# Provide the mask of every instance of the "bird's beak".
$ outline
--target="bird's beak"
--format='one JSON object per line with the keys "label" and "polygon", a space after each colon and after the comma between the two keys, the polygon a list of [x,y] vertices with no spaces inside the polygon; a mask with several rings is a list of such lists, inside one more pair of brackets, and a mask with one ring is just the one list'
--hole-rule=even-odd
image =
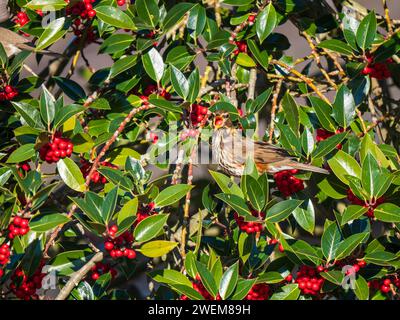
{"label": "bird's beak", "polygon": [[224,122],[224,119],[220,116],[215,116],[213,120],[213,127],[216,129],[218,129],[222,127]]}

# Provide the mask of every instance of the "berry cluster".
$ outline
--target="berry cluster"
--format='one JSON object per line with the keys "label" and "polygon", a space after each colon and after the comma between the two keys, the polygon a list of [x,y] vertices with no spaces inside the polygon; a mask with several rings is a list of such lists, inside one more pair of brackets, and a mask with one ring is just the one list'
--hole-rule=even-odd
{"label": "berry cluster", "polygon": [[382,293],[386,294],[393,290],[393,291],[396,290],[397,292],[396,288],[400,288],[400,279],[399,279],[396,274],[395,276],[391,276],[380,280],[372,280],[368,282],[368,286],[372,289],[378,290],[379,289]]}
{"label": "berry cluster", "polygon": [[198,136],[199,132],[198,130],[194,129],[187,129],[189,130],[184,130],[180,135],[180,139],[181,141],[185,141],[188,138],[196,138]]}
{"label": "berry cluster", "polygon": [[10,288],[17,298],[24,300],[38,300],[38,296],[35,292],[42,287],[42,281],[46,274],[41,272],[43,266],[42,263],[38,270],[30,277],[27,276],[21,268],[17,268],[14,274],[12,275],[11,280]]}
{"label": "berry cluster", "polygon": [[233,52],[234,55],[238,55],[240,53],[247,53],[248,50],[246,41],[235,41],[234,44],[236,45],[237,49],[236,48]]}
{"label": "berry cluster", "polygon": [[275,245],[279,243],[278,248],[278,249],[282,254],[284,251],[284,249],[282,244],[280,243],[279,242],[277,239],[270,239],[268,242],[269,245]]}
{"label": "berry cluster", "polygon": [[353,204],[362,206],[369,209],[368,210],[364,215],[370,218],[374,218],[374,209],[381,204],[385,202],[385,198],[383,197],[377,198],[379,199],[365,200],[359,199],[352,191],[351,189],[348,189],[347,194],[347,199]]}
{"label": "berry cluster", "polygon": [[0,102],[3,101],[11,100],[17,96],[18,95],[18,91],[13,87],[9,85],[6,85],[3,89],[3,91],[0,91]]}
{"label": "berry cluster", "polygon": [[367,54],[365,58],[367,62],[367,66],[362,70],[362,74],[367,75],[369,74],[370,76],[379,80],[383,80],[391,77],[392,75],[388,67],[388,64],[394,63],[393,62],[392,58],[388,58],[385,63],[379,62],[374,63],[374,57],[369,54]]}
{"label": "berry cluster", "polygon": [[7,244],[5,243],[0,246],[0,265],[4,265],[8,264],[11,253],[10,250],[10,246]]}
{"label": "berry cluster", "polygon": [[100,276],[109,272],[111,272],[110,273],[113,279],[115,277],[117,273],[115,269],[110,267],[110,266],[111,265],[100,262],[99,261],[96,265],[91,268],[92,273],[91,274],[91,278],[96,281]]}
{"label": "berry cluster", "polygon": [[[93,8],[92,4],[96,1],[94,0],[84,0],[76,3],[66,9],[66,13],[69,17],[70,15],[75,16],[79,16],[74,21],[78,20],[82,23],[81,19],[92,19],[96,16],[96,12]],[[70,1],[66,0],[67,3],[70,3]]]}
{"label": "berry cluster", "polygon": [[171,95],[166,89],[162,88],[158,88],[158,86],[154,84],[151,84],[147,85],[143,92],[144,96],[148,97],[149,96],[152,94],[156,94],[162,97],[167,100],[169,100],[171,99]]}
{"label": "berry cluster", "polygon": [[124,6],[126,4],[126,0],[117,0],[117,5],[120,6]]}
{"label": "berry cluster", "polygon": [[291,195],[304,189],[304,187],[303,180],[296,178],[294,175],[298,173],[298,169],[295,169],[291,170],[286,170],[280,171],[274,174],[274,178],[278,189],[285,197],[287,197]]}
{"label": "berry cluster", "polygon": [[324,278],[319,275],[320,272],[324,272],[326,270],[321,266],[315,268],[308,266],[304,265],[300,267],[300,268],[297,274],[295,282],[298,283],[299,288],[303,294],[311,295],[315,296],[319,294],[321,288],[324,282]]}
{"label": "berry cluster", "polygon": [[26,12],[21,12],[23,11],[19,12],[18,11],[16,18],[15,17],[14,21],[19,27],[22,27],[27,24],[30,20]]}
{"label": "berry cluster", "polygon": [[18,173],[22,178],[27,172],[31,171],[31,169],[29,164],[26,160],[25,162],[18,163],[16,166],[18,171]]}
{"label": "berry cluster", "polygon": [[[264,228],[264,227],[263,223],[255,222],[245,222],[244,217],[240,216],[236,213],[235,212],[234,217],[234,218],[240,230],[241,230],[249,234],[254,233],[261,232]],[[252,210],[251,212],[253,216],[258,218],[260,219],[264,219],[265,217],[265,213],[263,212],[259,212],[255,210]]]}
{"label": "berry cluster", "polygon": [[136,219],[134,225],[135,226],[148,217],[157,213],[154,211],[155,205],[155,204],[156,203],[152,202],[147,205],[139,209],[136,215]]}
{"label": "berry cluster", "polygon": [[[92,164],[84,159],[81,159],[80,163],[81,161],[82,166],[80,169],[82,173],[84,178],[85,178],[89,175],[92,165]],[[95,171],[92,175],[90,180],[94,183],[99,184],[105,184],[107,181],[107,179],[97,171]],[[113,169],[117,169],[118,167],[109,162],[105,161],[101,161],[103,162],[100,162],[100,166],[103,166],[108,167]]]}
{"label": "berry cluster", "polygon": [[118,232],[118,228],[116,225],[112,225],[108,231],[108,237],[105,243],[105,248],[109,253],[112,258],[115,259],[123,257],[127,257],[129,259],[136,259],[136,254],[135,250],[131,249],[132,244],[134,239],[132,234],[128,231],[126,231],[120,235],[116,237],[116,233]]}
{"label": "berry cluster", "polygon": [[72,153],[73,149],[73,145],[71,141],[66,138],[62,138],[60,133],[57,133],[52,140],[52,141],[45,144],[41,147],[39,151],[40,159],[49,163],[54,163],[58,162],[62,158],[70,157]]}
{"label": "berry cluster", "polygon": [[30,229],[29,226],[29,220],[16,216],[13,220],[11,224],[9,225],[8,230],[9,231],[8,236],[9,239],[13,239],[17,236],[22,236],[28,233]]}
{"label": "berry cluster", "polygon": [[270,295],[270,289],[268,285],[266,284],[255,284],[250,290],[245,298],[245,300],[268,300],[268,299]]}
{"label": "berry cluster", "polygon": [[193,125],[196,126],[200,124],[204,119],[208,113],[208,111],[209,105],[203,101],[198,104],[197,103],[193,104],[192,104],[190,112],[190,118]]}
{"label": "berry cluster", "polygon": [[[205,300],[222,300],[218,293],[215,299],[214,298],[207,290],[202,283],[199,275],[197,275],[195,281],[192,282],[193,289],[195,290],[203,296]],[[183,295],[180,298],[180,300],[189,300],[189,298],[187,296]]]}
{"label": "berry cluster", "polygon": [[[325,140],[330,137],[336,134],[338,134],[344,132],[344,129],[342,128],[337,129],[335,132],[335,133],[327,131],[327,130],[320,128],[316,130],[316,141],[319,142]],[[338,144],[336,147],[338,150],[342,149],[342,144]]]}

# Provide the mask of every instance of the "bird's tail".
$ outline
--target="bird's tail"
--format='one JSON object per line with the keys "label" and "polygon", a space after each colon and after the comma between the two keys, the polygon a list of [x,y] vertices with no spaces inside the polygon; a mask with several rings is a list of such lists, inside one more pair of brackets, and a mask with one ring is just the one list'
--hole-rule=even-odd
{"label": "bird's tail", "polygon": [[290,165],[294,167],[293,168],[300,170],[308,171],[318,173],[325,174],[329,174],[329,171],[325,169],[321,168],[311,165],[302,163],[294,162]]}

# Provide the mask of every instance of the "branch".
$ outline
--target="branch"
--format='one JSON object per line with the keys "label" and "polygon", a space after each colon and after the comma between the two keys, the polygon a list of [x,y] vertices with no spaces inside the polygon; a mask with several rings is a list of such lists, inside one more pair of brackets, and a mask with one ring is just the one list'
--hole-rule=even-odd
{"label": "branch", "polygon": [[103,252],[98,252],[93,256],[91,260],[87,263],[79,270],[72,275],[66,284],[59,293],[55,299],[56,300],[63,300],[67,299],[71,292],[80,282],[86,275],[96,263],[100,262],[103,260],[104,256]]}

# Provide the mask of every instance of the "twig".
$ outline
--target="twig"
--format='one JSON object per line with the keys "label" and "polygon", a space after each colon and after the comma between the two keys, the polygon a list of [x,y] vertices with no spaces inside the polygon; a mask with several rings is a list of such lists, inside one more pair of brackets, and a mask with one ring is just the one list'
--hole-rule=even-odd
{"label": "twig", "polygon": [[89,262],[86,263],[83,267],[73,274],[65,285],[61,290],[55,299],[56,300],[63,300],[67,299],[71,292],[80,282],[86,275],[91,269],[97,263],[102,261],[104,256],[103,252],[97,252],[92,258]]}
{"label": "twig", "polygon": [[[184,212],[182,228],[181,235],[181,246],[180,251],[182,259],[184,260],[186,256],[186,239],[188,232],[190,221],[190,208],[191,194],[191,190],[189,190],[186,195],[185,201]],[[187,183],[188,185],[192,185],[193,177],[193,159],[196,149],[194,146],[191,155],[189,159],[188,168],[188,174]]]}
{"label": "twig", "polygon": [[382,0],[382,2],[384,9],[384,13],[387,26],[389,34],[391,34],[393,31],[393,29],[390,16],[389,13],[389,9],[387,5],[387,1],[386,0]]}
{"label": "twig", "polygon": [[302,74],[298,71],[292,67],[283,62],[278,60],[272,59],[271,62],[272,64],[277,65],[286,69],[290,72],[304,81],[320,98],[329,104],[330,104],[330,102],[320,91],[314,83],[312,79]]}
{"label": "twig", "polygon": [[275,116],[278,103],[278,99],[281,88],[283,81],[283,79],[280,79],[277,84],[273,94],[272,104],[271,113],[270,125],[269,134],[269,138],[268,142],[271,143],[272,143],[273,134],[274,132],[275,120]]}

